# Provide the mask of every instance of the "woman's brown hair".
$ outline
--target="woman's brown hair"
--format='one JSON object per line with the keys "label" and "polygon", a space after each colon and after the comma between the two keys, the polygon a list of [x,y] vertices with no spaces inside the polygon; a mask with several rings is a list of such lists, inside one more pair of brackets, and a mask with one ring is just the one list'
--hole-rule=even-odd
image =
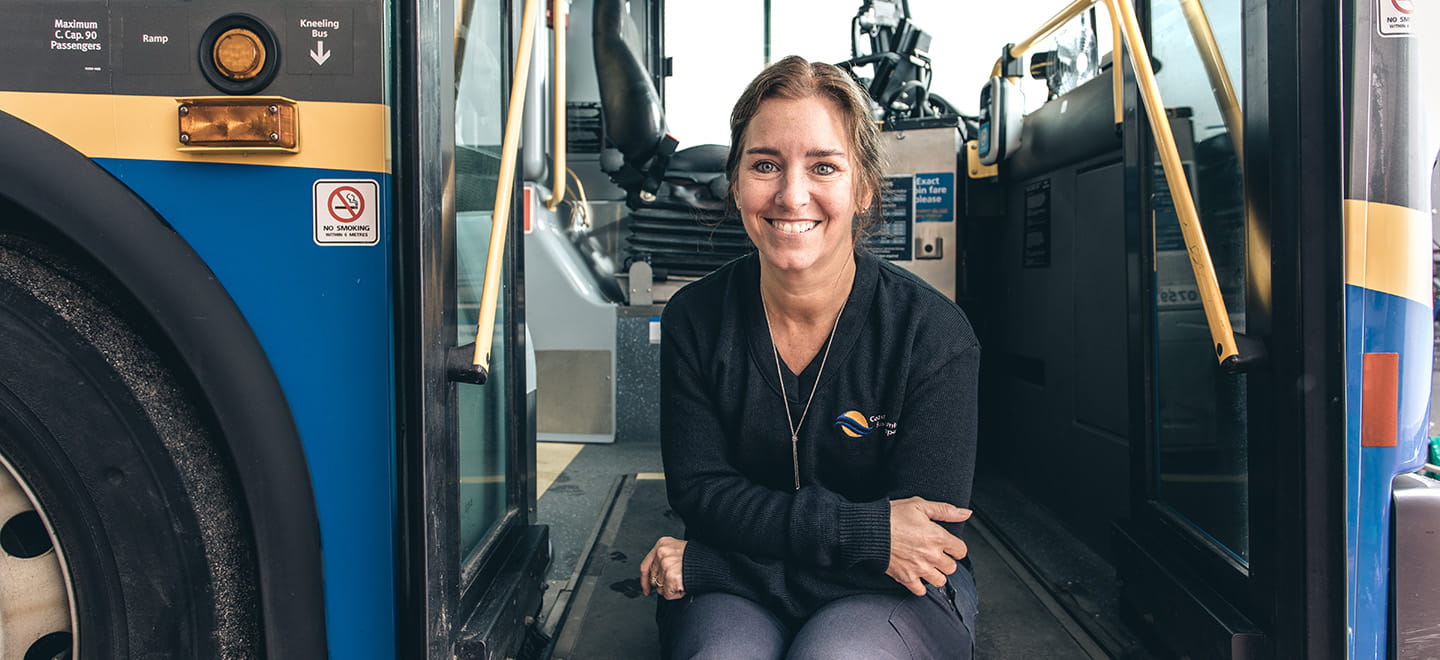
{"label": "woman's brown hair", "polygon": [[[855,224],[855,233],[857,240],[866,235],[878,219],[882,169],[878,129],[872,117],[869,97],[848,73],[833,65],[821,62],[809,62],[801,57],[792,55],[770,65],[749,84],[736,103],[731,115],[731,142],[725,170],[732,187],[726,203],[727,212],[734,212],[733,184],[737,179],[746,130],[765,100],[774,98],[795,99],[818,97],[834,103],[847,130],[852,164],[855,170],[857,216]],[[863,204],[867,192],[870,199],[868,205]]]}

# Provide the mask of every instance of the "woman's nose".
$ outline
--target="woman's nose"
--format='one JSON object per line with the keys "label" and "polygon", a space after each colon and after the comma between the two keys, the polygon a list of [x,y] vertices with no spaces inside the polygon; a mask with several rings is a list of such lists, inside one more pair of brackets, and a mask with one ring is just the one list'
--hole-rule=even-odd
{"label": "woman's nose", "polygon": [[803,174],[797,173],[788,173],[779,180],[779,188],[776,194],[776,204],[782,208],[789,209],[797,209],[807,205],[810,196],[807,182]]}

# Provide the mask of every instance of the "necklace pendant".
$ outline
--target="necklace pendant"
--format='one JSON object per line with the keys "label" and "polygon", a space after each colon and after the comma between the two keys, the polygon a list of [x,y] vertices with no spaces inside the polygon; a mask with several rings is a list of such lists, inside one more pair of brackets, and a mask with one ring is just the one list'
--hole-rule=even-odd
{"label": "necklace pendant", "polygon": [[792,433],[791,439],[792,441],[792,461],[793,471],[794,489],[798,491],[801,488],[798,464],[798,438],[797,434]]}
{"label": "necklace pendant", "polygon": [[[768,309],[765,310],[766,326],[770,336],[781,398],[787,422],[791,431],[793,477],[794,488],[797,492],[801,487],[798,459],[798,431],[807,417],[809,408],[819,387],[829,353],[833,343],[840,319],[843,315],[847,300],[841,306],[824,346],[816,376],[798,423],[793,420],[788,396],[785,390],[785,377],[781,367],[778,349],[769,320]],[[761,295],[762,309],[764,305],[764,299]]]}

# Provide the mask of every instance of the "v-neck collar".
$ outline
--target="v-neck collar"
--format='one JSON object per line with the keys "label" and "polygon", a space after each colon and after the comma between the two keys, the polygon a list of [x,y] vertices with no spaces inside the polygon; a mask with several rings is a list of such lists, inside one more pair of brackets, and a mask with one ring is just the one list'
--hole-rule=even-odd
{"label": "v-neck collar", "polygon": [[[786,378],[784,391],[789,404],[799,405],[809,398],[826,346],[822,345],[821,349],[798,375],[794,373],[782,360],[777,374],[775,350],[770,335],[760,291],[759,253],[751,253],[742,268],[745,278],[740,290],[751,298],[746,305],[746,324],[751,355],[762,377],[778,396],[782,392],[778,376],[783,373]],[[862,252],[856,252],[856,268],[853,284],[830,343],[826,371],[833,374],[844,361],[853,347],[869,311],[878,279],[879,264],[876,259]]]}

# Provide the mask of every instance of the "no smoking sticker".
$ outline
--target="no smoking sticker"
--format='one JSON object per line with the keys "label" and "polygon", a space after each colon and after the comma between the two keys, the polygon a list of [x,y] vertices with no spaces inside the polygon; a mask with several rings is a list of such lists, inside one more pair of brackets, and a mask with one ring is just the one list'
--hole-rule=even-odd
{"label": "no smoking sticker", "polygon": [[1409,37],[1415,34],[1414,17],[1415,4],[1414,0],[1378,0],[1379,13],[1378,11],[1377,29],[1380,35],[1386,37]]}
{"label": "no smoking sticker", "polygon": [[314,242],[319,245],[374,245],[378,243],[379,233],[376,209],[378,201],[378,183],[373,180],[316,180],[313,187],[313,200]]}

